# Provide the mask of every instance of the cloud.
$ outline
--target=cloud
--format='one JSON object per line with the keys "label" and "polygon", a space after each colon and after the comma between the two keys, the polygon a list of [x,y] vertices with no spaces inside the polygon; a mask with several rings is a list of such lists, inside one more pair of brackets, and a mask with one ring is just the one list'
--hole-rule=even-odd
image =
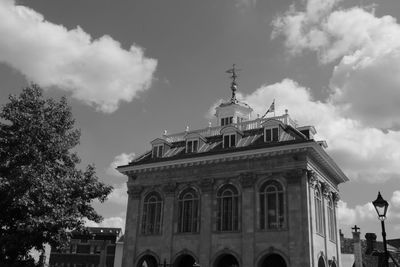
{"label": "cloud", "polygon": [[306,6],[300,11],[293,6],[285,13],[275,19],[272,24],[274,28],[272,37],[283,36],[285,40],[285,45],[293,55],[297,55],[304,51],[314,51],[318,54],[320,62],[324,64],[332,63],[336,64],[329,84],[332,89],[331,102],[341,107],[341,113],[345,116],[350,116],[369,126],[386,129],[400,129],[400,27],[395,18],[390,16],[376,17],[372,12],[368,12],[366,8],[356,7],[344,9],[339,7],[340,0],[308,0]]}
{"label": "cloud", "polygon": [[356,224],[358,222],[362,222],[366,220],[371,220],[376,219],[376,213],[372,204],[373,203],[367,203],[363,205],[358,205],[353,208],[348,207],[347,203],[343,201],[339,201],[338,204],[338,220],[340,225],[344,228],[347,226]]}
{"label": "cloud", "polygon": [[384,132],[376,128],[364,126],[360,121],[343,116],[341,109],[329,100],[325,102],[313,100],[309,89],[302,86],[290,79],[285,79],[278,83],[262,86],[249,95],[238,95],[239,99],[250,105],[254,110],[255,114],[264,114],[268,108],[273,99],[276,99],[276,115],[284,114],[286,108],[289,110],[289,114],[296,114],[292,118],[297,120],[299,125],[312,125],[316,127],[317,133],[316,140],[327,140],[328,146],[328,151],[331,156],[351,179],[362,179],[373,183],[380,182],[392,178],[400,178],[400,171],[398,168],[398,162],[400,162],[400,153],[397,148],[400,147],[400,132],[390,131]]}
{"label": "cloud", "polygon": [[0,5],[0,16],[3,21],[0,25],[0,62],[3,62],[19,71],[29,79],[45,88],[56,88],[70,92],[73,97],[89,105],[94,106],[97,110],[108,113],[115,111],[122,101],[129,102],[134,98],[138,97],[138,93],[150,87],[156,67],[157,61],[153,59],[145,58],[143,49],[133,44],[129,50],[124,50],[119,42],[107,35],[94,39],[79,27],[69,30],[63,26],[46,21],[42,15],[30,8],[14,4],[16,0],[1,0]]}
{"label": "cloud", "polygon": [[113,203],[116,204],[123,206],[126,206],[127,204],[128,198],[127,191],[127,187],[126,183],[123,183],[123,184],[116,186],[118,185],[114,185],[114,189],[113,190],[108,197],[107,202]]}
{"label": "cloud", "polygon": [[398,190],[396,191],[394,191],[391,199],[391,203],[394,207],[399,208],[400,208],[400,191]]}
{"label": "cloud", "polygon": [[125,228],[125,218],[120,217],[116,216],[118,217],[112,217],[104,218],[104,220],[100,223],[96,223],[92,221],[86,221],[85,226],[90,227],[106,227],[121,228],[123,232]]}
{"label": "cloud", "polygon": [[127,164],[133,160],[135,156],[135,153],[131,153],[125,154],[127,153],[122,153],[122,154],[115,156],[113,161],[107,169],[106,172],[110,175],[121,177],[122,177],[126,176],[122,174],[116,170],[117,167],[122,165],[126,165]]}

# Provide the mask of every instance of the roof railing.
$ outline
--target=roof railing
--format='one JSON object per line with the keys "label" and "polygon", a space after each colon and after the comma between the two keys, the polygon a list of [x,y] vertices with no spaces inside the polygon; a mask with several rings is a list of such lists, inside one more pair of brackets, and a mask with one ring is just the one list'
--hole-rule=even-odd
{"label": "roof railing", "polygon": [[[262,128],[262,124],[266,121],[272,119],[278,120],[285,124],[285,125],[289,125],[297,129],[297,123],[293,120],[292,120],[288,114],[284,114],[284,115],[266,118],[258,118],[254,120],[246,121],[241,122],[232,124],[242,131]],[[163,138],[168,142],[173,143],[171,142],[185,141],[185,136],[189,133],[197,133],[205,137],[210,137],[220,135],[220,131],[224,126],[215,126],[213,127],[208,127],[196,130],[190,131],[186,131],[178,133],[170,134],[163,134]]]}

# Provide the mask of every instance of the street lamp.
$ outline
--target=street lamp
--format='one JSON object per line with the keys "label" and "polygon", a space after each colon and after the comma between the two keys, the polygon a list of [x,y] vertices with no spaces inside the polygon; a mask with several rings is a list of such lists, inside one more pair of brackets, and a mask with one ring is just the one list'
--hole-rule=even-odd
{"label": "street lamp", "polygon": [[389,204],[386,200],[383,199],[380,193],[381,192],[378,192],[378,196],[376,200],[372,202],[377,212],[379,220],[381,221],[382,233],[384,248],[384,258],[385,267],[389,266],[388,262],[389,254],[388,256],[386,237],[385,226],[384,221],[386,218],[386,214]]}

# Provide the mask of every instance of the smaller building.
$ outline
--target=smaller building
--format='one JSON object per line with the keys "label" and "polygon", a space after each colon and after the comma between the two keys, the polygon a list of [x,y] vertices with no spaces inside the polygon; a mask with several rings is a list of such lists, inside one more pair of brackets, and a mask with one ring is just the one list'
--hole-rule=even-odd
{"label": "smaller building", "polygon": [[[360,232],[353,232],[353,238],[345,238],[341,231],[340,232],[341,255],[342,261],[342,267],[377,267],[384,266],[384,249],[383,242],[377,241],[377,237],[375,233],[365,233],[365,239],[360,239]],[[400,260],[400,239],[392,239],[387,241],[387,247],[390,255],[389,260],[389,267],[394,267],[399,266]]]}
{"label": "smaller building", "polygon": [[116,247],[116,243],[121,234],[121,228],[87,227],[84,232],[72,232],[71,240],[69,244],[60,250],[51,250],[49,264],[50,267],[113,267],[114,265]]}

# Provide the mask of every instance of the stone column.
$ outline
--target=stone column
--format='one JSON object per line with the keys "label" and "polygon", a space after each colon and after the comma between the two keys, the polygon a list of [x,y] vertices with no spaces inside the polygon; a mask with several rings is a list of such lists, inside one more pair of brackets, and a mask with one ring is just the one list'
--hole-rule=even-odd
{"label": "stone column", "polygon": [[211,244],[212,226],[213,221],[212,220],[212,208],[213,190],[213,186],[214,182],[213,179],[205,178],[200,181],[201,195],[201,210],[200,219],[201,217],[200,226],[200,244],[199,253],[198,258],[199,256],[199,262],[198,262],[201,267],[209,267],[210,263]]}
{"label": "stone column", "polygon": [[123,252],[122,267],[129,267],[133,266],[136,259],[136,245],[139,228],[140,220],[139,222],[140,214],[140,198],[143,187],[136,185],[128,185],[128,201],[126,219],[124,242]]}
{"label": "stone column", "polygon": [[302,180],[306,180],[306,172],[301,169],[295,169],[284,173],[287,181],[286,196],[286,208],[287,206],[286,215],[286,221],[289,234],[288,253],[291,262],[287,263],[291,266],[305,266],[309,265],[309,259],[304,256],[309,254],[307,240],[303,240],[306,235],[303,231],[306,231],[305,227],[307,227],[307,218],[303,217],[303,205],[308,200],[303,199],[302,188]]}
{"label": "stone column", "polygon": [[171,183],[163,186],[163,191],[165,195],[163,210],[162,233],[162,248],[160,258],[160,260],[163,262],[165,259],[167,263],[171,263],[172,257],[171,252],[172,254],[172,241],[173,233],[174,229],[173,228],[174,200],[176,184]]}
{"label": "stone column", "polygon": [[242,224],[241,222],[242,238],[242,266],[255,266],[254,257],[254,219],[255,209],[254,211],[255,203],[255,190],[254,188],[255,178],[253,173],[245,173],[240,175],[240,180],[242,187],[242,196],[241,194],[242,201],[241,212],[241,216]]}
{"label": "stone column", "polygon": [[360,227],[359,229],[356,225],[351,229],[353,229],[353,233],[352,231],[353,236],[353,240],[354,256],[355,261],[354,266],[355,267],[363,267],[362,260],[361,244],[360,235]]}

